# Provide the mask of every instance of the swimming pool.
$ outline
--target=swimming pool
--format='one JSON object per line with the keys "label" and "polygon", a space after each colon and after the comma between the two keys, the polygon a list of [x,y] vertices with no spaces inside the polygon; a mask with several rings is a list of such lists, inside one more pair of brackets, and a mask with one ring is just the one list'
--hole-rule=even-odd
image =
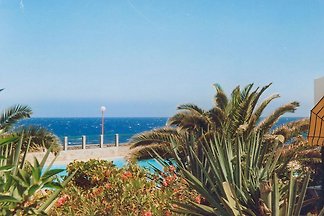
{"label": "swimming pool", "polygon": [[[156,159],[148,159],[144,160],[136,161],[139,166],[152,172],[154,171],[153,168],[154,167],[158,168],[160,171],[161,169],[162,171],[163,167]],[[124,166],[128,163],[124,158],[117,158],[113,160],[112,159],[113,164],[117,166],[116,167],[120,168]],[[59,175],[67,175],[66,168],[67,165],[61,164],[55,164],[50,168],[53,169],[64,169],[64,171]]]}

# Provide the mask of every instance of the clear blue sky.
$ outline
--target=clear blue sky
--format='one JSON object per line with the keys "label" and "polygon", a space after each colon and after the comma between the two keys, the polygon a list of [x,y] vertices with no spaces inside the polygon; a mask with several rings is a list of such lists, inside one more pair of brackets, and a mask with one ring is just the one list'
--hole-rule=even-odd
{"label": "clear blue sky", "polygon": [[167,1],[139,0],[77,0],[60,0],[50,1],[28,0],[0,0],[0,87],[7,89],[0,94],[1,108],[17,103],[28,104],[33,108],[35,117],[63,117],[78,116],[87,117],[100,115],[99,109],[102,104],[107,107],[106,116],[169,116],[175,113],[177,105],[191,102],[206,108],[211,107],[214,91],[211,84],[219,82],[228,93],[237,85],[244,85],[253,82],[259,87],[273,81],[273,86],[264,94],[280,93],[282,97],[273,104],[267,112],[280,105],[294,100],[301,101],[301,106],[294,116],[307,116],[313,104],[313,80],[324,75],[324,1],[301,1],[261,1],[171,0]]}

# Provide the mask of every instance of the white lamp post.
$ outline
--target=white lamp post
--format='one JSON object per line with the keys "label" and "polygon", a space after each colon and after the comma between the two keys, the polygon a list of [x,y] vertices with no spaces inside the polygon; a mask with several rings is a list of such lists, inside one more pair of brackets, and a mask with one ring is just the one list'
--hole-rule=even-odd
{"label": "white lamp post", "polygon": [[104,133],[104,112],[106,111],[106,107],[105,106],[101,106],[100,111],[101,109],[102,117],[102,123],[101,127],[102,125],[101,130],[102,128],[101,134],[103,137]]}

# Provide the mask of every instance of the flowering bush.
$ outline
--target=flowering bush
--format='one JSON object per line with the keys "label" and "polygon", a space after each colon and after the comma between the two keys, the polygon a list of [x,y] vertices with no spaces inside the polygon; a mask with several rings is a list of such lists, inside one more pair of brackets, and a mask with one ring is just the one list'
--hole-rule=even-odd
{"label": "flowering bush", "polygon": [[67,166],[67,171],[68,173],[72,173],[77,170],[78,170],[74,176],[73,181],[75,185],[80,187],[86,189],[97,187],[101,185],[108,180],[109,176],[116,175],[117,170],[112,162],[104,160],[98,160],[92,159],[87,162],[81,161],[75,161]]}
{"label": "flowering bush", "polygon": [[63,192],[62,196],[58,199],[54,208],[51,214],[54,215],[140,215],[144,216],[161,215],[169,216],[176,215],[172,210],[173,205],[173,201],[177,201],[186,202],[190,200],[194,202],[198,194],[188,188],[187,183],[177,175],[175,168],[173,166],[167,167],[162,173],[152,174],[136,165],[131,164],[123,168],[117,168],[110,162],[99,160],[91,160],[87,162],[74,162],[68,165],[67,170],[70,173],[77,169],[78,170],[71,182],[67,186]]}

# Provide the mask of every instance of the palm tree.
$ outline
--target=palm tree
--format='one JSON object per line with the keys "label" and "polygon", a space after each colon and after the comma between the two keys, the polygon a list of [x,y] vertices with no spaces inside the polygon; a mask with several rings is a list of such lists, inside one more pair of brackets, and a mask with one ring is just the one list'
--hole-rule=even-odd
{"label": "palm tree", "polygon": [[14,133],[18,136],[24,136],[23,143],[22,148],[25,149],[29,141],[30,136],[32,138],[31,141],[29,151],[44,151],[45,149],[49,149],[51,146],[51,151],[55,153],[58,153],[61,149],[62,144],[61,143],[60,139],[54,134],[52,132],[41,126],[30,125],[28,126],[22,126],[14,130]]}
{"label": "palm tree", "polygon": [[[0,116],[0,133],[4,133],[9,131],[16,122],[22,119],[26,118],[30,118],[32,111],[30,107],[28,106],[18,104],[10,107],[4,110]],[[4,89],[0,89],[0,93],[2,90]]]}
{"label": "palm tree", "polygon": [[261,121],[261,116],[264,110],[271,101],[279,97],[278,93],[273,95],[258,104],[260,97],[263,93],[271,84],[265,86],[259,90],[259,88],[251,92],[253,84],[250,84],[241,90],[239,85],[231,92],[231,98],[227,97],[220,85],[216,84],[214,86],[216,90],[216,94],[214,100],[214,107],[207,111],[205,111],[197,106],[192,104],[181,105],[177,108],[182,111],[169,119],[169,125],[178,127],[189,130],[195,129],[197,131],[202,131],[204,132],[210,130],[224,133],[225,132],[231,137],[235,137],[239,134],[244,134],[246,138],[252,131],[261,131],[268,134],[270,130],[283,114],[290,112],[294,112],[299,105],[299,103],[295,101],[282,106],[277,109],[270,115],[262,120]]}
{"label": "palm tree", "polygon": [[[16,134],[19,136],[25,134],[23,142],[23,149],[27,144],[30,136],[32,137],[31,150],[39,150],[44,148],[48,149],[51,145],[52,152],[58,152],[61,146],[60,141],[53,133],[43,128],[36,126],[30,126],[26,127],[14,128],[15,123],[23,119],[30,118],[32,114],[32,110],[29,106],[18,104],[5,109],[0,116],[0,137],[6,136],[10,136]],[[0,89],[0,92],[4,90],[5,89]]]}
{"label": "palm tree", "polygon": [[220,134],[225,133],[227,137],[234,138],[240,135],[246,138],[250,136],[252,132],[258,132],[262,133],[269,143],[279,134],[284,136],[285,140],[292,142],[297,135],[307,130],[308,120],[302,119],[275,129],[272,128],[278,121],[280,117],[286,113],[294,112],[300,104],[294,101],[277,108],[272,114],[265,118],[260,118],[265,109],[274,99],[279,98],[279,94],[272,95],[260,102],[260,97],[271,85],[271,83],[259,89],[259,87],[252,91],[253,84],[248,85],[242,89],[238,86],[233,90],[230,96],[227,96],[219,84],[213,84],[216,91],[214,99],[214,106],[209,110],[205,110],[193,104],[181,105],[177,108],[181,111],[169,119],[166,127],[161,128],[135,135],[131,140],[132,148],[141,147],[134,151],[134,155],[139,158],[149,157],[148,153],[151,149],[162,150],[167,153],[166,147],[171,145],[170,139],[183,139],[188,133],[196,138],[209,137],[208,134],[212,134],[216,132]]}

